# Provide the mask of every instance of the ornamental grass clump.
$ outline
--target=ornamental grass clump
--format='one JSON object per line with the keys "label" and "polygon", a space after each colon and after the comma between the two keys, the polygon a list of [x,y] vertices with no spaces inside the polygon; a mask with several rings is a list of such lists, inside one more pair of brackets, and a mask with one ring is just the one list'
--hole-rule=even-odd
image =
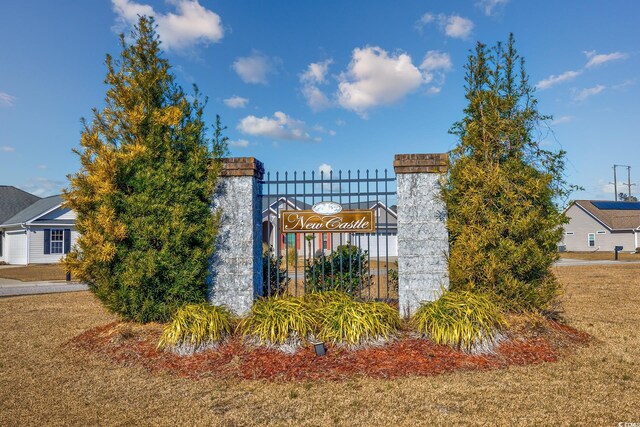
{"label": "ornamental grass clump", "polygon": [[254,303],[250,314],[239,322],[238,329],[247,340],[257,345],[279,350],[286,353],[293,353],[306,342],[311,339],[318,320],[316,311],[302,298],[287,296],[276,296],[258,300]]}
{"label": "ornamental grass clump", "polygon": [[507,326],[506,320],[498,307],[491,300],[488,296],[467,291],[445,291],[438,300],[421,305],[412,318],[412,323],[419,333],[437,344],[448,345],[458,350],[473,354],[491,353],[495,347],[503,337],[502,332]]}
{"label": "ornamental grass clump", "polygon": [[320,318],[320,324],[318,338],[324,341],[340,346],[345,346],[352,349],[374,345],[380,345],[389,342],[394,336],[400,324],[399,312],[383,302],[362,302],[351,299],[334,298],[329,300],[326,304],[317,308]]}
{"label": "ornamental grass clump", "polygon": [[164,329],[158,345],[158,349],[167,349],[182,355],[191,354],[211,348],[215,348],[218,344],[231,334],[233,322],[233,316],[229,309],[223,306],[213,306],[207,303],[189,304],[182,307],[175,312],[170,323]]}

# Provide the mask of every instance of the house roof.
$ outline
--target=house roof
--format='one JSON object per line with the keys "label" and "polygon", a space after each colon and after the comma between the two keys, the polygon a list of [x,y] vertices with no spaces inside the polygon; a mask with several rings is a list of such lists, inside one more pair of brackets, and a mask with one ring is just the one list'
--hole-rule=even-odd
{"label": "house roof", "polygon": [[598,220],[611,230],[625,230],[640,228],[640,203],[636,202],[618,202],[587,200],[577,200],[574,203]]}
{"label": "house roof", "polygon": [[12,217],[35,202],[41,198],[12,186],[0,185],[0,224],[5,223],[7,219]]}
{"label": "house roof", "polygon": [[4,221],[2,225],[9,225],[26,223],[51,210],[62,203],[62,199],[60,195],[56,195],[45,198],[39,199],[10,218]]}

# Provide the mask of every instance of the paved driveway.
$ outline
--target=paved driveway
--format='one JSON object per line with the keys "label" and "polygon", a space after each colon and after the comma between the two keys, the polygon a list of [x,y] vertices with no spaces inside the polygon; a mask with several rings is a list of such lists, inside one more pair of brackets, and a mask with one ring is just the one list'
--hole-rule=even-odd
{"label": "paved driveway", "polygon": [[45,281],[39,282],[23,282],[16,280],[0,278],[0,297],[23,295],[27,295],[53,293],[64,292],[84,291],[89,289],[86,285],[72,282],[64,282],[66,281],[56,282]]}
{"label": "paved driveway", "polygon": [[566,258],[562,258],[554,264],[557,266],[568,266],[591,265],[597,265],[620,264],[639,263],[640,261],[625,261],[605,260],[583,260]]}

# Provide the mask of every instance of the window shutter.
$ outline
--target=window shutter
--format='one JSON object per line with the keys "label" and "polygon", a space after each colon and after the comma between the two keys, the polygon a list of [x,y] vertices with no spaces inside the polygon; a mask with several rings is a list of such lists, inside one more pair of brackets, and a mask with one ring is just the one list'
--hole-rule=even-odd
{"label": "window shutter", "polygon": [[50,244],[51,230],[49,229],[44,229],[44,254],[50,254]]}
{"label": "window shutter", "polygon": [[64,249],[63,253],[69,253],[70,251],[71,241],[70,243],[71,237],[71,230],[69,229],[64,229]]}

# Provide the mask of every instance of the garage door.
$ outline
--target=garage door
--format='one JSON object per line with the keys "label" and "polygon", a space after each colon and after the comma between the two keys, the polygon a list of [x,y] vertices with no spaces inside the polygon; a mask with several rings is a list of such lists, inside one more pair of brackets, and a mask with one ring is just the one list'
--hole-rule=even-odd
{"label": "garage door", "polygon": [[27,264],[26,241],[26,231],[20,231],[18,232],[6,232],[6,246],[8,258],[7,261],[10,264]]}

